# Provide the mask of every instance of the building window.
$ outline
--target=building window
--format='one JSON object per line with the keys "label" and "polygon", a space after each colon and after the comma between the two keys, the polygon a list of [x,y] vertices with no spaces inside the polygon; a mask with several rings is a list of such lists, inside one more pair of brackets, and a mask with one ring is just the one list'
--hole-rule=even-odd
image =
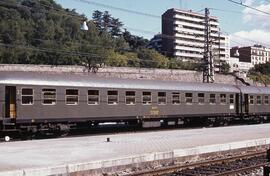
{"label": "building window", "polygon": [[175,105],[179,105],[180,103],[180,93],[178,92],[173,92],[172,95],[172,104]]}
{"label": "building window", "polygon": [[117,105],[118,103],[118,91],[109,91],[107,92],[108,100],[108,104],[111,105]]}
{"label": "building window", "polygon": [[269,105],[269,96],[265,96],[264,99],[264,103],[265,105]]}
{"label": "building window", "polygon": [[187,104],[191,104],[193,101],[193,94],[191,93],[185,93],[185,100]]}
{"label": "building window", "polygon": [[254,105],[254,96],[252,95],[249,96],[249,101],[250,105]]}
{"label": "building window", "polygon": [[98,105],[99,103],[99,90],[88,90],[88,105]]}
{"label": "building window", "polygon": [[56,103],[56,89],[42,89],[42,103],[45,105],[55,105]]}
{"label": "building window", "polygon": [[232,94],[230,94],[230,104],[234,104],[234,95]]}
{"label": "building window", "polygon": [[226,94],[220,94],[220,103],[222,104],[226,104]]}
{"label": "building window", "polygon": [[66,104],[69,105],[78,105],[79,101],[79,91],[76,89],[66,89]]}
{"label": "building window", "polygon": [[166,103],[166,92],[158,92],[158,104],[161,105],[165,105]]}
{"label": "building window", "polygon": [[135,105],[136,99],[136,95],[135,91],[126,91],[126,104],[129,105]]}
{"label": "building window", "polygon": [[204,104],[205,100],[205,98],[204,100],[205,94],[203,93],[198,93],[198,103],[200,104]]}
{"label": "building window", "polygon": [[33,89],[29,88],[23,88],[22,91],[21,97],[21,101],[22,105],[33,105],[34,101],[33,103],[33,97],[34,97],[33,93]]}
{"label": "building window", "polygon": [[259,105],[263,102],[261,100],[261,96],[257,96],[257,104]]}
{"label": "building window", "polygon": [[210,94],[210,102],[209,100],[210,104],[215,104],[216,102],[216,98],[215,94]]}
{"label": "building window", "polygon": [[143,92],[143,98],[142,96],[143,102],[143,104],[146,105],[150,105],[152,100],[151,92]]}

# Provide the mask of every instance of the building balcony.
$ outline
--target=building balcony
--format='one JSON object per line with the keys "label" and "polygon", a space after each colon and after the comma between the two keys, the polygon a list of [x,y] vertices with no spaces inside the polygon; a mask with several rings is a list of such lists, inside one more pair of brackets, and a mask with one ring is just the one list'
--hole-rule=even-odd
{"label": "building balcony", "polygon": [[204,31],[202,31],[194,29],[189,29],[181,27],[174,27],[174,30],[181,33],[181,32],[193,34],[204,35]]}
{"label": "building balcony", "polygon": [[[204,31],[205,27],[203,23],[201,25],[199,24],[190,23],[177,20],[174,22],[174,24],[182,26],[186,26],[194,28],[203,29]],[[210,27],[211,31],[217,31],[218,33],[219,29],[216,27]]]}
{"label": "building balcony", "polygon": [[204,44],[202,43],[197,42],[193,42],[189,41],[176,39],[175,41],[176,45],[188,46],[186,45],[193,47],[204,47]]}
{"label": "building balcony", "polygon": [[190,51],[194,51],[202,53],[204,52],[204,49],[202,48],[198,48],[192,47],[182,46],[176,45],[174,48],[174,49],[179,50]]}
{"label": "building balcony", "polygon": [[189,57],[190,59],[190,57],[202,59],[203,58],[203,54],[200,54],[186,53],[178,51],[177,50],[174,54],[175,56],[180,57]]}
{"label": "building balcony", "polygon": [[[197,16],[191,17],[183,15],[177,14],[176,13],[173,17],[177,20],[177,19],[181,19],[188,20],[192,23],[193,22],[202,23],[202,25],[205,21],[205,19],[200,18]],[[214,25],[219,26],[219,22],[216,20],[210,18],[210,25]]]}
{"label": "building balcony", "polygon": [[202,37],[198,37],[194,34],[192,35],[188,35],[176,33],[175,36],[177,37],[189,39],[197,40],[203,42],[204,40],[204,38]]}

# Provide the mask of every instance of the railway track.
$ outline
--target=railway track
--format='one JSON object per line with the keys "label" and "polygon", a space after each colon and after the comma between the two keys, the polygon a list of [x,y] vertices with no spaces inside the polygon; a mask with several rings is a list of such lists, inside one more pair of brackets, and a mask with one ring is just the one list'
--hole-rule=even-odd
{"label": "railway track", "polygon": [[249,173],[253,170],[259,169],[261,167],[268,164],[266,151],[264,151],[248,153],[249,154],[240,155],[229,157],[219,159],[203,161],[199,162],[185,164],[177,165],[170,166],[153,170],[145,171],[141,171],[134,173],[124,175],[126,176],[182,176],[223,176],[239,174],[244,173]]}

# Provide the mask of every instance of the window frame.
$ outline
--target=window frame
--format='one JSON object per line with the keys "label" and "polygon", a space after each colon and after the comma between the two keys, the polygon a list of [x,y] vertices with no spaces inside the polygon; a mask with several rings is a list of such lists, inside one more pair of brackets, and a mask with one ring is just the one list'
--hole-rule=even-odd
{"label": "window frame", "polygon": [[[34,100],[35,90],[31,87],[22,87],[21,90],[21,105],[26,106],[30,106],[34,105],[34,102],[35,98]],[[32,96],[32,101],[33,99],[32,104],[24,104],[22,100],[23,98],[23,96]],[[23,95],[22,90],[25,89],[32,89],[32,95]]]}
{"label": "window frame", "polygon": [[[235,103],[235,95],[234,94],[230,94],[229,97],[229,104],[231,105]],[[233,100],[232,104],[231,101],[231,100]],[[232,97],[231,98],[231,96],[232,96]]]}
{"label": "window frame", "polygon": [[[91,106],[95,106],[100,105],[100,90],[98,89],[87,89],[87,104]],[[97,94],[98,99],[97,104],[90,104],[89,101],[89,96],[97,96],[95,95],[89,95],[89,91],[98,91],[98,96]]]}
{"label": "window frame", "polygon": [[[189,105],[193,104],[193,93],[186,92],[185,95],[185,102],[188,106]],[[191,102],[190,102],[186,101],[189,99],[188,98],[191,98]],[[186,96],[188,95],[186,94],[191,94],[191,97]]]}
{"label": "window frame", "polygon": [[[254,95],[249,95],[249,105],[254,105],[255,101],[254,103]],[[252,104],[251,102],[252,100]]]}
{"label": "window frame", "polygon": [[[136,105],[136,91],[131,90],[127,90],[126,92],[125,90],[125,104],[129,106],[133,106]],[[134,98],[134,103],[132,104],[127,104],[127,98],[129,97],[130,99],[130,97]],[[135,93],[134,96],[128,96],[127,97],[127,92],[134,92]]]}
{"label": "window frame", "polygon": [[[142,91],[142,104],[145,105],[152,105],[153,101],[152,103],[152,92],[150,91]],[[150,94],[150,103],[144,103],[144,97],[143,93],[145,92],[149,92]],[[147,96],[149,96],[148,94]]]}
{"label": "window frame", "polygon": [[[262,96],[261,95],[257,95],[256,98],[256,105],[262,105]],[[257,102],[260,101],[260,103]],[[258,99],[258,97],[259,97],[259,98]]]}
{"label": "window frame", "polygon": [[[205,103],[205,95],[207,94],[203,93],[199,93],[197,94],[198,98],[197,96],[198,100],[198,104],[200,105],[204,105]],[[202,97],[198,96],[201,94],[204,96]],[[200,102],[200,101],[203,97],[203,102]]]}
{"label": "window frame", "polygon": [[[163,91],[165,92],[157,92],[157,104],[160,105],[166,105],[167,103],[167,92]],[[164,99],[164,97],[165,97],[165,102],[161,103],[160,104],[160,99]],[[165,93],[165,96],[164,96],[159,96],[159,93]]]}
{"label": "window frame", "polygon": [[[79,89],[73,88],[66,88],[65,91],[65,105],[71,106],[75,106],[79,105],[80,96],[80,92]],[[78,95],[78,99],[77,104],[67,104],[67,95],[67,90],[77,90],[78,92],[77,97]],[[69,96],[76,96],[74,95],[68,95]]]}
{"label": "window frame", "polygon": [[[172,105],[180,105],[181,103],[181,93],[179,92],[172,92],[171,95]],[[178,100],[175,100],[180,102],[178,103],[173,103],[175,99],[173,97],[174,95],[178,95]]]}
{"label": "window frame", "polygon": [[[264,95],[264,105],[269,105],[269,95]],[[268,103],[266,103],[266,96],[267,98]]]}
{"label": "window frame", "polygon": [[[41,94],[42,98],[41,96],[41,101],[42,105],[49,106],[53,106],[57,104],[57,89],[55,88],[45,88],[47,87],[41,89]],[[55,104],[45,104],[44,101],[45,100],[44,97],[44,91],[43,90],[45,89],[50,89],[55,90]]]}
{"label": "window frame", "polygon": [[[218,102],[215,100],[218,100],[216,98],[218,97],[215,95],[218,95],[214,93],[210,93],[209,96],[209,103],[210,105],[214,105]],[[213,95],[214,95],[214,100],[216,101],[213,102],[210,101],[213,100],[213,97],[210,96]]]}
{"label": "window frame", "polygon": [[[119,103],[119,91],[117,90],[107,90],[107,105],[118,105]],[[116,96],[116,95],[108,95],[109,91],[113,91],[117,92],[117,98],[117,103],[115,103],[109,104],[109,96]]]}
{"label": "window frame", "polygon": [[[227,94],[223,93],[221,93],[219,99],[220,97],[220,104],[222,105],[226,105],[227,103]],[[222,97],[222,95],[225,95],[225,97]],[[225,102],[222,101],[226,100],[225,101]]]}

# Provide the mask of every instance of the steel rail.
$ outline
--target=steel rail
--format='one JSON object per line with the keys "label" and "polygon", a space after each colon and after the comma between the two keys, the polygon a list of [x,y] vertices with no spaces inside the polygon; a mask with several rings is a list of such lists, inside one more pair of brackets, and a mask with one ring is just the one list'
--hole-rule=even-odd
{"label": "steel rail", "polygon": [[[238,159],[246,159],[258,156],[266,156],[266,150],[262,150],[264,151],[255,152],[242,155],[238,155],[230,157],[226,157],[226,158],[204,161],[203,161],[192,163],[177,165],[169,166],[164,168],[160,168],[155,170],[145,170],[127,174],[122,175],[124,176],[151,176],[155,175],[156,176],[160,175],[169,174],[175,172],[179,170],[184,170],[186,169],[199,167],[204,166],[208,166],[225,162],[234,161]],[[267,163],[262,163],[264,164],[260,164],[260,166],[250,166],[257,168]],[[211,175],[214,176],[221,176],[222,173],[219,174],[221,175]],[[240,167],[239,171],[241,169]]]}
{"label": "steel rail", "polygon": [[264,162],[266,163],[263,163],[252,166],[247,167],[239,168],[235,170],[227,171],[220,173],[209,175],[210,176],[226,176],[239,173],[242,173],[246,171],[250,171],[261,167],[265,165],[269,164],[269,162]]}

